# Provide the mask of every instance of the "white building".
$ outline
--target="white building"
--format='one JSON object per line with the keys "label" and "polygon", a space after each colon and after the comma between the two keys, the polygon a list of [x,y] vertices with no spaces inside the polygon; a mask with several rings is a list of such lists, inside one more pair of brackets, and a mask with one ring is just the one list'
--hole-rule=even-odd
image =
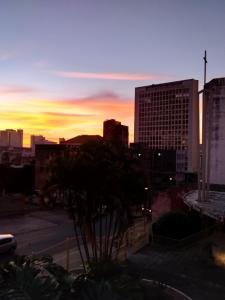
{"label": "white building", "polygon": [[225,78],[217,78],[212,80],[205,85],[203,97],[203,164],[202,176],[203,184],[207,185],[209,190],[211,185],[214,189],[221,189],[221,188],[225,189]]}
{"label": "white building", "polygon": [[179,168],[185,172],[197,172],[198,167],[199,139],[199,108],[198,85],[198,81],[193,79],[185,80],[139,87],[135,88],[135,130],[134,137],[135,143],[141,143],[148,149],[176,150],[179,164]]}
{"label": "white building", "polygon": [[55,144],[57,143],[47,140],[44,136],[40,135],[31,135],[31,140],[30,144],[31,144],[32,153],[35,154],[35,145],[40,144]]}
{"label": "white building", "polygon": [[0,130],[0,146],[11,147],[23,147],[23,130],[21,129],[14,130],[12,129],[7,129],[5,130]]}

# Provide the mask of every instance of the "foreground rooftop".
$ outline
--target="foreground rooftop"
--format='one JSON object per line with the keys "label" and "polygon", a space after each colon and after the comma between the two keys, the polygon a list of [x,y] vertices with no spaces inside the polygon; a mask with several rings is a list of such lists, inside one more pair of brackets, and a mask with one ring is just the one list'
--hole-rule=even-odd
{"label": "foreground rooftop", "polygon": [[201,213],[210,217],[214,219],[219,220],[225,219],[225,192],[209,191],[209,196],[207,201],[199,201],[198,198],[198,190],[195,190],[188,193],[184,196],[184,203],[190,207],[196,210],[201,212]]}

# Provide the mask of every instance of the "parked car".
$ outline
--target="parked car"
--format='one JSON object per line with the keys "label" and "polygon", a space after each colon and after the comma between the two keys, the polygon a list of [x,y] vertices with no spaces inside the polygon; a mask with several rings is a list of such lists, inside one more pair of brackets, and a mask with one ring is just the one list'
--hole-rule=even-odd
{"label": "parked car", "polygon": [[0,234],[0,254],[15,250],[17,246],[17,242],[15,237],[13,235],[9,234]]}

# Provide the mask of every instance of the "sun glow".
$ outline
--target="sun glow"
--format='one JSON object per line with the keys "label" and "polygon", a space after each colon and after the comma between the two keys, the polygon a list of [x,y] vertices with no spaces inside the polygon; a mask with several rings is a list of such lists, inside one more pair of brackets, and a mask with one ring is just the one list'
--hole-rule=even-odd
{"label": "sun glow", "polygon": [[132,131],[133,123],[133,100],[121,98],[113,94],[108,94],[104,95],[98,95],[90,97],[78,99],[62,99],[54,100],[44,99],[28,100],[30,99],[22,100],[15,99],[1,102],[0,112],[1,114],[0,125],[0,129],[13,128],[20,128],[24,129],[24,146],[30,146],[30,134],[41,134],[54,141],[58,141],[59,136],[60,137],[70,138],[80,134],[98,134],[102,135],[102,124],[105,119],[111,118],[115,118],[130,126],[130,131]]}

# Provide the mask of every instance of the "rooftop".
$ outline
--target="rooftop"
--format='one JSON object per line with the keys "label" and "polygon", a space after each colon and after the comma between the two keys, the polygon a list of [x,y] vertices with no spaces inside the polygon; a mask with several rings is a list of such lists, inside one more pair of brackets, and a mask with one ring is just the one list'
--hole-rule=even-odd
{"label": "rooftop", "polygon": [[202,212],[202,214],[206,215],[214,219],[219,220],[225,218],[225,192],[209,191],[209,196],[207,201],[198,201],[198,192],[199,191],[195,190],[188,193],[184,196],[184,203],[190,207],[191,207],[196,210]]}

